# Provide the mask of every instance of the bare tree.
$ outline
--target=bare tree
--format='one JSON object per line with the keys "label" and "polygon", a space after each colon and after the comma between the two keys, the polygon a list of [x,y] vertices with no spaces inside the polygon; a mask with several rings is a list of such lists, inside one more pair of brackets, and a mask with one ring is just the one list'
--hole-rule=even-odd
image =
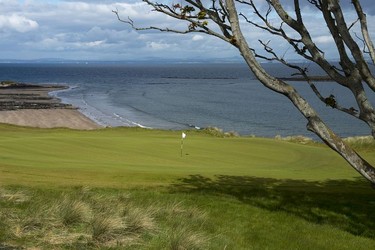
{"label": "bare tree", "polygon": [[[261,11],[259,7],[259,1],[247,0],[185,0],[183,4],[169,4],[159,3],[148,0],[142,0],[156,11],[186,23],[185,29],[179,30],[152,26],[141,28],[136,26],[131,18],[122,19],[117,11],[114,11],[120,21],[129,24],[134,30],[155,30],[185,34],[195,32],[204,33],[218,38],[234,46],[238,50],[250,69],[263,85],[275,92],[286,96],[307,120],[307,129],[317,135],[323,142],[340,155],[356,170],[370,182],[375,184],[375,168],[364,159],[348,145],[325,124],[314,109],[297,91],[290,83],[267,73],[260,63],[259,59],[280,62],[294,69],[307,83],[315,95],[328,106],[347,114],[366,123],[372,131],[372,135],[375,139],[375,110],[368,98],[368,94],[373,94],[375,90],[375,78],[370,69],[367,60],[368,54],[373,63],[375,59],[375,50],[368,31],[366,17],[359,0],[352,0],[353,8],[359,19],[348,25],[343,8],[338,0],[306,0],[321,16],[322,20],[328,28],[334,42],[339,58],[339,66],[328,61],[325,57],[325,53],[317,46],[304,21],[304,15],[301,9],[299,0],[293,0],[294,11],[287,12],[286,5],[277,0],[265,0],[268,9]],[[254,49],[255,43],[245,37],[241,29],[243,25],[251,25],[281,39],[289,44],[299,56],[318,65],[329,77],[331,81],[351,91],[358,107],[345,107],[340,105],[333,94],[325,98],[315,85],[307,69],[291,63],[273,50],[269,42],[259,41],[263,48],[265,53],[261,54]],[[361,31],[361,36],[351,31],[352,27],[358,24],[358,20]],[[251,14],[238,13],[238,10],[249,12],[250,9]],[[278,17],[279,22],[275,24],[274,16]],[[272,15],[274,21],[270,21]]]}

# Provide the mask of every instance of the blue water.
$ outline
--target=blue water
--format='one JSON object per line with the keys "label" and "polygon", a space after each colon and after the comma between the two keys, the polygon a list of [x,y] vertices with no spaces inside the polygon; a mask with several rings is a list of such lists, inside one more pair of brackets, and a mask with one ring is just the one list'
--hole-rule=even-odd
{"label": "blue water", "polygon": [[[270,137],[277,135],[303,135],[313,137],[312,133],[306,130],[306,121],[286,98],[267,89],[260,84],[243,64],[151,64],[147,65],[135,64],[97,64],[0,64],[0,80],[13,80],[28,83],[35,83],[62,84],[70,86],[70,90],[54,93],[64,102],[74,104],[83,113],[104,126],[140,126],[152,128],[173,129],[186,129],[192,126],[200,127],[215,126],[221,128],[225,131],[235,131],[243,135],[252,135]],[[367,135],[371,132],[364,123],[325,106],[312,93],[308,86],[300,81],[293,84],[311,103],[332,128],[341,136]],[[319,83],[318,87],[325,96],[335,95],[340,104],[356,107],[355,102],[350,98],[350,93],[334,84],[330,83]],[[267,64],[266,67],[269,72],[278,76],[289,76],[292,72],[288,69],[276,64]],[[311,74],[320,74],[318,70],[309,65]],[[375,105],[375,97],[373,92],[370,98]]]}

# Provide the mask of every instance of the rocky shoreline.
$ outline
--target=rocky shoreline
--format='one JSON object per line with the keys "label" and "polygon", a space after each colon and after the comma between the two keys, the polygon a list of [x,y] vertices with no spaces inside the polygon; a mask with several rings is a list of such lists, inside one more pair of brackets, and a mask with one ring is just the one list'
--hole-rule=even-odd
{"label": "rocky shoreline", "polygon": [[14,110],[25,109],[58,109],[56,108],[65,109],[75,109],[72,105],[63,103],[57,98],[49,95],[50,92],[55,91],[66,89],[67,87],[63,86],[51,85],[42,85],[26,84],[6,81],[2,81],[0,85],[0,111]]}

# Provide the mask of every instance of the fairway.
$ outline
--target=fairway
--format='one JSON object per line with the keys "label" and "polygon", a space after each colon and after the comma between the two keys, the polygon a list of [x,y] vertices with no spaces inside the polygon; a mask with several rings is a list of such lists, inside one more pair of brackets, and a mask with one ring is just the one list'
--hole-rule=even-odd
{"label": "fairway", "polygon": [[[313,181],[320,181],[336,179],[352,179],[360,176],[346,164],[347,163],[330,150],[320,144],[304,145],[270,139],[234,137],[230,138],[221,138],[208,135],[204,132],[192,131],[187,132],[187,137],[184,142],[183,155],[180,155],[181,132],[169,131],[148,130],[133,128],[123,128],[105,129],[93,131],[77,131],[65,129],[44,129],[24,128],[2,125],[0,139],[0,180],[2,184],[51,185],[80,185],[122,187],[168,185],[183,177],[191,175],[199,175],[210,177],[217,175],[244,176],[283,179],[291,179]],[[369,154],[367,160],[374,162],[374,154]]]}

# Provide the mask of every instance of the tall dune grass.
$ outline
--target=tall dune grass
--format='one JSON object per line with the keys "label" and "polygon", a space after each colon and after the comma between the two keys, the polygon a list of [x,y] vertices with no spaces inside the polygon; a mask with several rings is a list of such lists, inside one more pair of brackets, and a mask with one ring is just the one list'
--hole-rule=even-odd
{"label": "tall dune grass", "polygon": [[[200,237],[201,233],[193,233],[195,229],[187,222],[192,218],[188,217],[184,224],[181,216],[175,216],[176,209],[170,209],[175,205],[167,206],[154,202],[144,206],[136,203],[132,198],[126,197],[122,194],[115,194],[106,192],[106,196],[93,192],[82,194],[80,189],[71,190],[67,192],[55,191],[49,194],[42,191],[33,192],[29,189],[23,189],[30,193],[27,197],[22,190],[2,189],[0,192],[0,201],[2,205],[0,216],[0,225],[4,227],[0,231],[0,241],[9,246],[19,246],[31,248],[41,246],[45,249],[58,249],[67,247],[80,248],[92,248],[96,249],[117,247],[124,248],[141,248],[147,245],[146,239],[154,238],[156,248],[170,246],[174,249],[194,249],[202,249],[204,239]],[[198,211],[198,208],[187,208],[180,205],[178,214],[189,214],[193,211]],[[178,228],[171,230],[162,223],[164,216],[168,217],[168,224],[180,225]],[[41,203],[40,197],[44,197]]]}

